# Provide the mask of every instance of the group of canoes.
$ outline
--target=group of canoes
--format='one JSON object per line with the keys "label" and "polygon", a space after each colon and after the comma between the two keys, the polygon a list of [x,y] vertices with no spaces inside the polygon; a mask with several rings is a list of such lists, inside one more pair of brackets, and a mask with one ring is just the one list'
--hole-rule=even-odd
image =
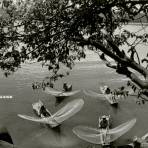
{"label": "group of canoes", "polygon": [[[80,125],[73,128],[72,130],[79,138],[91,143],[95,144],[99,144],[103,146],[110,146],[111,143],[123,135],[127,132],[133,127],[136,122],[136,119],[133,119],[126,122],[116,127],[111,129],[110,126],[110,115],[106,116],[105,115],[100,117],[98,123],[98,127],[94,128],[86,126],[82,126]],[[63,107],[55,113],[52,114],[45,106],[41,100],[32,104],[33,109],[37,117],[34,117],[26,115],[18,114],[19,117],[28,120],[36,122],[45,124],[51,127],[51,128],[55,128],[60,125],[66,120],[73,116],[80,111],[84,104],[84,100],[82,99],[75,99],[69,102]],[[81,91],[79,90],[72,91],[72,86],[69,85],[69,86],[65,84],[65,86],[63,86],[71,89],[66,89],[64,88],[64,91],[59,91],[49,87],[45,88],[45,92],[58,98],[60,97],[64,97],[71,96],[76,94]],[[104,87],[100,87],[101,92],[110,103],[111,104],[116,103],[117,98],[115,98],[115,94],[112,93],[107,86],[102,86]],[[141,137],[142,141],[138,140],[140,138],[135,138],[133,143],[126,146],[130,147],[139,148],[144,145],[148,145],[147,141],[148,135],[147,133],[142,139]],[[92,96],[99,96],[99,93],[98,93],[91,91],[84,91],[85,94],[88,94]],[[120,94],[116,96],[118,97],[118,98],[123,96]]]}

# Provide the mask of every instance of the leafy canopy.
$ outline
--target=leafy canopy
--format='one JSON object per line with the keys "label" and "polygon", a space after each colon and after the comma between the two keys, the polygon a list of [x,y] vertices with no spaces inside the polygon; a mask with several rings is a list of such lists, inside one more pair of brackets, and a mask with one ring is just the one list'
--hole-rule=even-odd
{"label": "leafy canopy", "polygon": [[[148,83],[147,79],[148,73],[147,69],[141,65],[141,62],[148,62],[147,58],[143,59],[140,58],[136,49],[137,45],[141,44],[147,44],[148,38],[147,31],[140,35],[138,29],[135,33],[125,30],[121,33],[117,33],[116,30],[121,28],[121,27],[130,23],[139,23],[144,31],[144,23],[147,23],[148,17],[148,0],[49,0],[15,0],[15,2],[10,0],[3,0],[1,11],[3,12],[0,18],[0,67],[6,71],[16,71],[22,62],[29,60],[34,60],[48,66],[48,69],[53,71],[56,74],[60,68],[61,63],[72,69],[75,60],[78,59],[85,58],[86,56],[85,52],[87,49],[92,50],[98,53],[101,59],[105,61],[107,66],[115,69],[119,74],[123,74],[127,76],[143,90],[148,90]],[[140,73],[145,79],[144,81],[138,78],[130,69],[133,69]],[[112,66],[108,60],[107,62],[106,56],[108,56],[116,62],[116,66]],[[126,50],[120,49],[124,45],[128,46]],[[132,38],[134,42],[128,42]]]}

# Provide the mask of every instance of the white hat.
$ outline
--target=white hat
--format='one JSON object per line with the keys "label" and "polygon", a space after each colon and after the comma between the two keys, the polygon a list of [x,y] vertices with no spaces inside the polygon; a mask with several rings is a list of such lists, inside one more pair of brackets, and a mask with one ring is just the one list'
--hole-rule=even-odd
{"label": "white hat", "polygon": [[103,115],[102,118],[106,118],[106,115]]}
{"label": "white hat", "polygon": [[135,136],[134,135],[133,141],[141,142],[141,139],[139,137]]}
{"label": "white hat", "polygon": [[105,92],[108,88],[109,88],[106,84],[104,87]]}
{"label": "white hat", "polygon": [[134,136],[133,141],[137,141],[138,139],[138,137],[136,136]]}

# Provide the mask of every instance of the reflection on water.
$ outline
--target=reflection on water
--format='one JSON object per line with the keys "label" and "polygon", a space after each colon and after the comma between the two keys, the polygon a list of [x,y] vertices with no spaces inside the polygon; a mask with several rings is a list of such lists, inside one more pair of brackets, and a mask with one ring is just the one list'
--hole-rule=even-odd
{"label": "reflection on water", "polygon": [[[45,77],[49,75],[48,71],[37,64],[33,65],[26,65],[16,73],[11,76],[7,78],[4,78],[3,75],[0,75],[0,95],[12,95],[14,99],[8,100],[0,99],[0,115],[1,123],[7,126],[9,130],[15,145],[19,148],[54,148],[58,147],[65,148],[76,148],[89,147],[91,144],[84,141],[75,136],[72,131],[73,127],[80,125],[87,125],[93,127],[97,127],[98,121],[99,116],[106,115],[111,115],[112,124],[114,128],[115,127],[120,124],[125,122],[133,118],[137,118],[137,122],[135,126],[126,134],[117,140],[115,143],[117,145],[128,143],[128,140],[132,138],[134,135],[141,136],[147,132],[148,132],[148,126],[147,124],[148,120],[147,116],[148,112],[148,104],[146,103],[145,105],[139,106],[134,102],[135,98],[133,97],[126,99],[120,100],[118,108],[111,107],[108,102],[98,98],[94,98],[86,96],[84,99],[85,104],[81,111],[69,119],[63,122],[61,126],[56,131],[34,122],[29,121],[18,118],[16,114],[24,114],[34,116],[32,108],[32,104],[40,99],[44,102],[47,108],[53,113],[62,107],[67,103],[72,100],[76,98],[83,98],[82,92],[77,95],[63,99],[57,99],[50,95],[46,94],[41,90],[37,90],[33,91],[31,87],[33,81],[41,81]],[[121,81],[116,82],[117,77],[119,79],[119,75],[112,72],[107,68],[98,62],[82,62],[75,66],[70,75],[56,82],[55,87],[60,88],[65,80],[73,85],[73,90],[82,89],[91,89],[97,92],[99,88],[102,83],[116,88],[121,85]],[[121,76],[120,76],[120,80],[126,78]],[[127,83],[123,81],[122,83]]]}
{"label": "reflection on water", "polygon": [[70,136],[63,132],[58,132],[57,129],[53,129],[55,130],[46,127],[45,129],[45,127],[43,128],[38,130],[27,136],[29,137],[24,140],[26,141],[24,141],[19,145],[22,147],[28,146],[28,142],[29,144],[30,142],[33,147],[35,145],[32,143],[36,142],[36,144],[40,144],[36,146],[39,147],[41,147],[39,146],[45,147],[45,148],[50,146],[51,148],[54,147],[72,147],[70,146],[75,145],[76,141]]}
{"label": "reflection on water", "polygon": [[61,132],[61,125],[58,126],[54,128],[53,127],[54,132],[58,133],[59,135]]}

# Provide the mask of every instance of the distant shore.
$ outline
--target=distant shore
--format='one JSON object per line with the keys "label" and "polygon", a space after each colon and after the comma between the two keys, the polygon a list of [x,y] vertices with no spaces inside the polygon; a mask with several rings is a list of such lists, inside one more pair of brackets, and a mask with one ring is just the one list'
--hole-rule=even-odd
{"label": "distant shore", "polygon": [[139,26],[142,25],[147,26],[148,24],[148,23],[143,23],[145,22],[139,23],[141,22],[137,23],[139,22],[131,22],[126,25],[135,25]]}

